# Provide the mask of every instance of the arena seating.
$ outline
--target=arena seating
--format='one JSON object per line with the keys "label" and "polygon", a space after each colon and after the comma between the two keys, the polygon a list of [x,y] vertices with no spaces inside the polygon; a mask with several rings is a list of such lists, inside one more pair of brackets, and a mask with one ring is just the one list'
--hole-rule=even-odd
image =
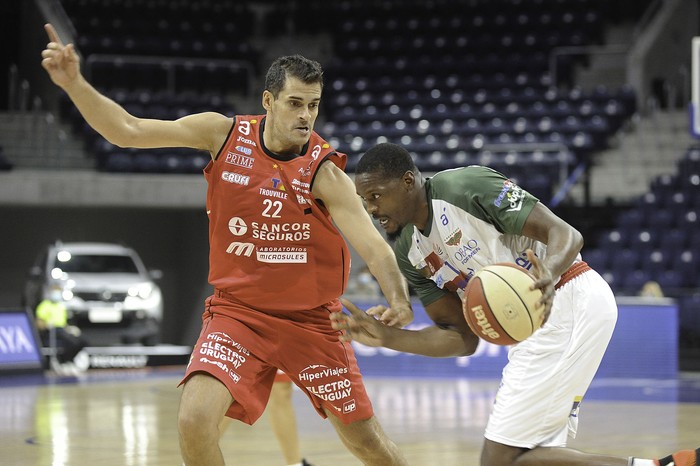
{"label": "arena seating", "polygon": [[[479,154],[485,150],[497,155],[490,158],[492,166],[516,177],[523,164],[510,165],[505,161],[517,146],[521,161],[536,148],[556,146],[569,152],[568,164],[589,160],[594,153],[607,147],[608,139],[634,111],[634,92],[630,89],[610,89],[603,87],[587,91],[565,85],[575,59],[561,59],[557,66],[558,83],[552,83],[549,56],[554,47],[600,44],[604,22],[602,2],[583,0],[570,2],[505,0],[493,2],[407,2],[387,9],[375,2],[376,9],[368,10],[363,2],[345,2],[342,13],[327,11],[328,16],[339,18],[341,34],[334,34],[335,58],[327,68],[328,84],[334,92],[326,101],[327,118],[333,124],[324,133],[334,135],[333,143],[354,158],[370,145],[386,140],[406,144],[414,155],[419,168],[432,171],[470,163],[479,163]],[[541,171],[555,178],[556,170],[551,169],[552,157],[543,157]]]}
{"label": "arena seating", "polygon": [[[273,37],[277,31],[304,34],[323,34],[333,42],[333,58],[325,64],[327,88],[323,117],[327,123],[317,129],[340,150],[349,154],[349,172],[362,152],[375,143],[385,141],[405,143],[421,169],[431,171],[473,163],[488,164],[514,178],[527,180],[526,187],[547,201],[567,168],[583,161],[590,162],[596,152],[606,147],[608,139],[634,111],[634,93],[630,88],[583,90],[569,84],[572,65],[586,56],[558,60],[556,72],[562,87],[550,82],[549,53],[556,46],[601,44],[605,22],[603,0],[473,1],[411,1],[393,2],[376,0],[287,2],[272,0],[260,1],[265,13],[257,16],[248,2],[195,0],[191,1],[135,0],[127,2],[105,2],[98,0],[62,0],[78,32],[78,46],[87,60],[107,54],[135,57],[151,56],[211,59],[209,64],[177,68],[173,86],[164,92],[162,85],[173,77],[158,63],[134,63],[127,58],[91,62],[91,80],[102,90],[135,114],[160,118],[171,118],[202,110],[236,113],[226,96],[233,89],[245,88],[250,78],[244,67],[231,66],[222,70],[215,60],[232,59],[248,64],[259,74],[260,54],[250,40],[256,28]],[[179,172],[187,168],[199,173],[199,163],[175,163],[183,154],[149,152],[162,163],[131,163],[144,152],[126,152],[106,144],[74,116],[99,161],[101,170]],[[307,21],[310,16],[324,21]]]}
{"label": "arena seating", "polygon": [[[196,112],[213,111],[231,115],[237,112],[227,96],[233,89],[245,93],[253,84],[252,79],[257,71],[259,54],[249,41],[254,23],[248,2],[226,1],[183,1],[137,0],[125,2],[105,2],[101,0],[61,0],[78,33],[76,42],[83,57],[83,68],[95,86],[135,115],[155,118],[172,119]],[[106,171],[156,173],[200,173],[209,159],[196,151],[181,149],[159,150],[123,150],[108,143],[87,126],[69,101],[64,100],[61,112],[73,122],[74,130],[83,135],[89,150],[96,156],[98,169]]]}
{"label": "arena seating", "polygon": [[700,147],[692,147],[679,159],[676,174],[659,176],[652,184],[650,191],[639,198],[637,203],[618,216],[616,227],[601,234],[596,247],[583,252],[584,259],[605,276],[619,294],[637,295],[644,283],[650,280],[657,281],[668,296],[685,296],[684,290],[697,288],[700,283],[700,272],[697,265],[700,258],[700,237],[697,233],[700,222]]}

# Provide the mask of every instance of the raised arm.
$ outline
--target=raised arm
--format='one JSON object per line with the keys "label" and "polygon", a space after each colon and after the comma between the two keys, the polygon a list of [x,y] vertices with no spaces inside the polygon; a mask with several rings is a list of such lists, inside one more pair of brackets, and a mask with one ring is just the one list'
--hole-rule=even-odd
{"label": "raised arm", "polygon": [[87,123],[110,142],[121,147],[151,148],[164,147],[187,147],[207,151],[214,156],[223,143],[232,124],[232,119],[218,113],[210,112],[187,116],[174,121],[139,118],[130,114],[118,104],[100,93],[86,81],[80,71],[80,60],[72,43],[65,46],[51,24],[46,24],[45,29],[50,40],[42,54],[42,65],[53,82],[64,90],[76,106]]}
{"label": "raised arm", "polygon": [[326,162],[321,165],[312,189],[314,196],[322,200],[330,212],[334,222],[345,237],[366,263],[370,271],[377,280],[390,306],[389,311],[381,316],[381,320],[390,325],[404,326],[411,322],[413,317],[407,285],[400,272],[392,249],[377,230],[365,210],[350,178],[332,162]]}

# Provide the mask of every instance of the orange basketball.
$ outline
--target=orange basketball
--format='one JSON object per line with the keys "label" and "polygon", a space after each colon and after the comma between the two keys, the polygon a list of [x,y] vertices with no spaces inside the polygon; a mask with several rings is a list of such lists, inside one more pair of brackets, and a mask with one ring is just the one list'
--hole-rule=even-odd
{"label": "orange basketball", "polygon": [[466,321],[473,332],[482,339],[498,345],[509,345],[517,343],[527,338],[541,326],[543,306],[537,307],[537,302],[542,296],[540,289],[529,290],[536,278],[522,267],[508,263],[497,263],[482,268],[470,280],[466,288],[463,303],[463,310]]}

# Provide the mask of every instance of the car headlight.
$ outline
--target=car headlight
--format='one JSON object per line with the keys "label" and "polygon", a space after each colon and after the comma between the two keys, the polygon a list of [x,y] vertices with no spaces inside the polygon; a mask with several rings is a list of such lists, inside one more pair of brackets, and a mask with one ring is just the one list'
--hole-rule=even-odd
{"label": "car headlight", "polygon": [[151,295],[153,291],[153,285],[149,283],[143,283],[130,287],[128,290],[128,295],[132,297],[138,297],[142,299],[148,299]]}

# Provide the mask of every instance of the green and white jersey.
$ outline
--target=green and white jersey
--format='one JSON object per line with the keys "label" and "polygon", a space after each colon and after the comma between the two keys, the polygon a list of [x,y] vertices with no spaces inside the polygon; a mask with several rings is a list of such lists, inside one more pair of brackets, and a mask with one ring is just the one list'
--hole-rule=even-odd
{"label": "green and white jersey", "polygon": [[499,262],[513,262],[527,269],[531,267],[525,252],[529,247],[543,260],[546,248],[544,244],[521,235],[524,223],[538,200],[498,172],[484,166],[470,166],[440,172],[425,182],[431,220],[423,232],[411,224],[404,227],[394,247],[398,263],[404,275],[425,306],[448,293],[456,291],[461,295],[469,279],[482,267]]}

